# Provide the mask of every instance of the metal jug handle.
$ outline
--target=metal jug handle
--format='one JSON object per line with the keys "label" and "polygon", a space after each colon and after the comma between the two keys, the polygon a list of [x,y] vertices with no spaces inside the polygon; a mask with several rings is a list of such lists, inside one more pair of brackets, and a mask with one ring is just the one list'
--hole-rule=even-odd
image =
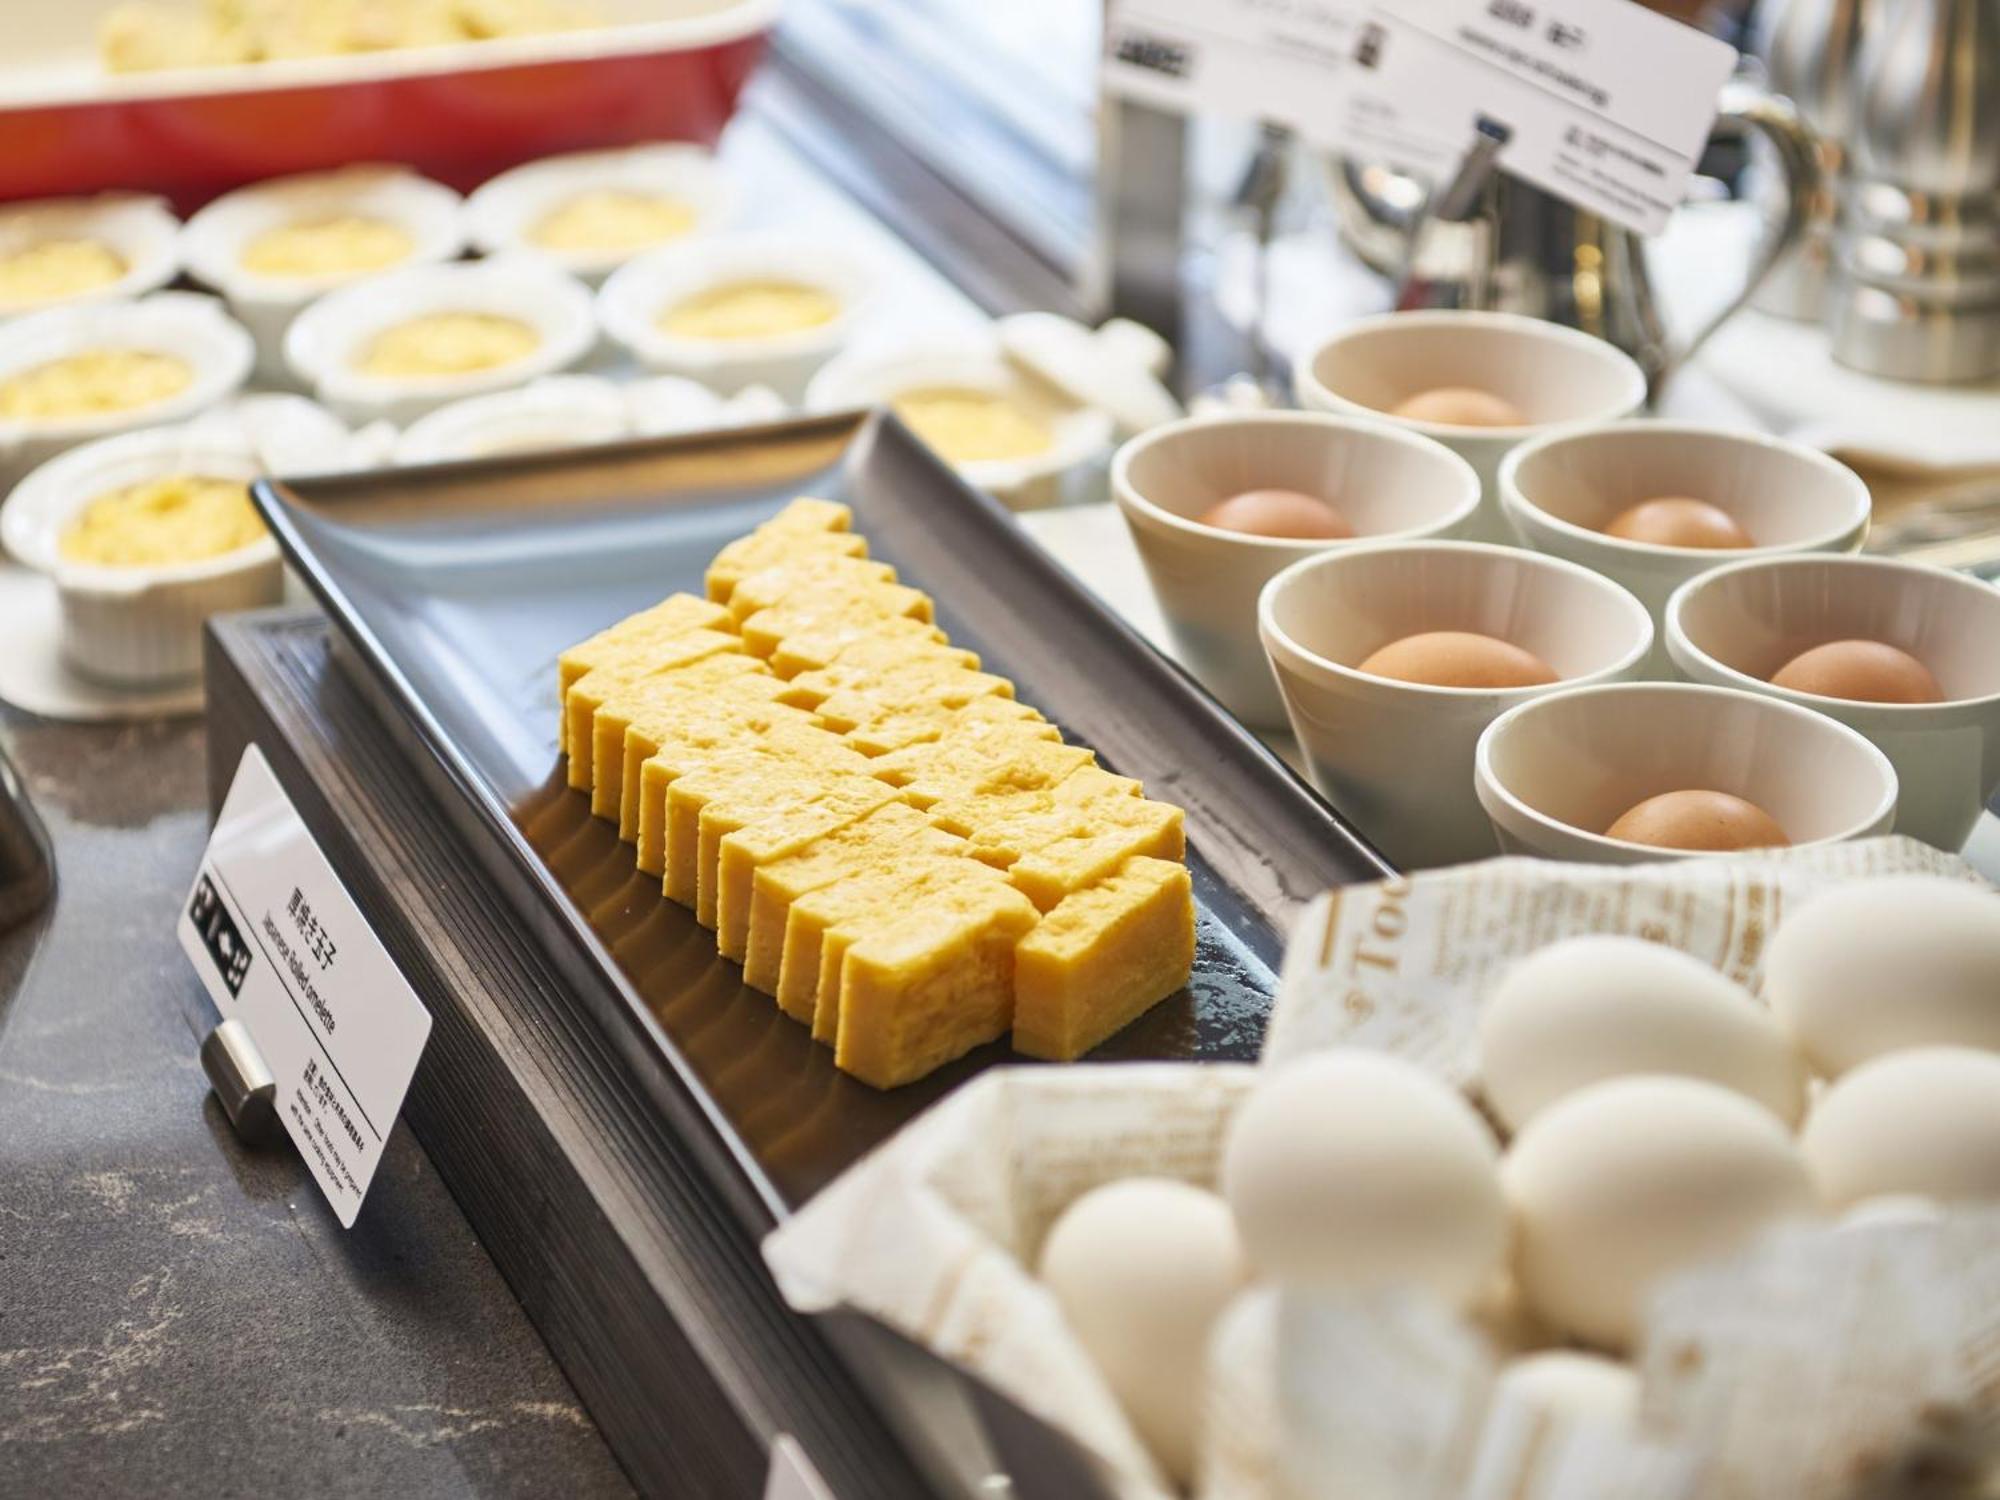
{"label": "metal jug handle", "polygon": [[1790,101],[1744,80],[1737,80],[1725,85],[1713,134],[1727,138],[1761,134],[1775,150],[1785,183],[1785,211],[1763,236],[1740,291],[1698,328],[1678,350],[1670,348],[1662,329],[1657,335],[1662,356],[1650,373],[1649,397],[1655,401],[1667,382],[1727,320],[1745,306],[1786,255],[1802,241],[1810,223],[1812,206],[1821,188],[1821,163],[1815,138]]}

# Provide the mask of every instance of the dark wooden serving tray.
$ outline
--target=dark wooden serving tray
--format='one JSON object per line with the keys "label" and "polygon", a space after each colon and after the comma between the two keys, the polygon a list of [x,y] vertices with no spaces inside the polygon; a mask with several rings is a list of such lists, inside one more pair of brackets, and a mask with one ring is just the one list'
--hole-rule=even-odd
{"label": "dark wooden serving tray", "polygon": [[286,554],[336,625],[345,664],[494,884],[682,1136],[707,1153],[715,1187],[757,1234],[961,1080],[1012,1055],[994,1045],[909,1088],[881,1094],[836,1072],[829,1054],[715,955],[711,936],[634,870],[629,853],[558,775],[554,659],[564,647],[679,588],[698,592],[708,558],[802,492],[847,501],[875,553],[936,598],[940,623],[1106,765],[1185,807],[1200,923],[1194,982],[1096,1053],[1098,1059],[1252,1058],[1260,1044],[1284,936],[1302,903],[1327,886],[1382,874],[1380,859],[1278,759],[1047,557],[997,504],[967,488],[891,418],[853,414],[681,439],[256,486],[257,500]]}

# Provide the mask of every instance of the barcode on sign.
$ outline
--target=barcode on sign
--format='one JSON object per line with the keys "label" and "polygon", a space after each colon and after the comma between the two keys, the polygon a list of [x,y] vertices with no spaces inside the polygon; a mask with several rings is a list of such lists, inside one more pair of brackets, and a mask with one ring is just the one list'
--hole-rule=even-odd
{"label": "barcode on sign", "polygon": [[1187,79],[1193,71],[1194,55],[1191,46],[1154,35],[1128,29],[1119,36],[1115,44],[1113,55],[1118,62],[1176,79]]}

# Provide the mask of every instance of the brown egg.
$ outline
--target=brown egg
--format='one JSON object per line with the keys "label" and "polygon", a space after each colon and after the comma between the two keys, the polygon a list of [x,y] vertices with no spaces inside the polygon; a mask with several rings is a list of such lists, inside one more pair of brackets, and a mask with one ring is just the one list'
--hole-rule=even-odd
{"label": "brown egg", "polygon": [[1438,687],[1501,689],[1542,685],[1558,681],[1558,675],[1537,655],[1504,640],[1473,632],[1441,631],[1411,635],[1383,646],[1359,664],[1358,670],[1383,678]]}
{"label": "brown egg", "polygon": [[1466,427],[1508,427],[1525,425],[1528,419],[1513,403],[1492,393],[1472,387],[1438,387],[1413,394],[1391,409],[1391,415],[1414,421]]}
{"label": "brown egg", "polygon": [[1706,501],[1684,497],[1661,497],[1645,500],[1621,512],[1603,529],[1607,535],[1630,541],[1663,546],[1715,550],[1753,547],[1753,540],[1727,511]]}
{"label": "brown egg", "polygon": [[1606,832],[1610,838],[1666,849],[1705,851],[1727,851],[1788,846],[1790,841],[1780,824],[1760,807],[1734,795],[1711,790],[1682,790],[1656,795],[1633,806],[1612,823]]}
{"label": "brown egg", "polygon": [[1797,655],[1770,678],[1772,684],[1793,691],[1855,701],[1901,704],[1941,703],[1946,697],[1931,671],[1920,660],[1898,648],[1879,641],[1854,639],[1827,643]]}
{"label": "brown egg", "polygon": [[1202,524],[1239,533],[1272,538],[1308,540],[1338,540],[1355,536],[1353,528],[1336,508],[1320,498],[1299,491],[1272,488],[1246,491],[1222,500],[1196,518]]}

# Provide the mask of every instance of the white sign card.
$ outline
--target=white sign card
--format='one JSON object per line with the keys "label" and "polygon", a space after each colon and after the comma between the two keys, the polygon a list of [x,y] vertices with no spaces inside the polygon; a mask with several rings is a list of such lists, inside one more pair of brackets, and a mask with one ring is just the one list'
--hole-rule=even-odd
{"label": "white sign card", "polygon": [[224,1017],[243,1021],[277,1084],[275,1109],[345,1228],[353,1226],[429,1034],[432,1019],[360,913],[255,744],[246,749],[178,925],[180,943]]}
{"label": "white sign card", "polygon": [[1365,7],[1359,0],[1114,0],[1106,20],[1103,78],[1108,92],[1173,112],[1242,118],[1288,126],[1314,145],[1407,166],[1414,159],[1449,165],[1464,150],[1463,142],[1406,137],[1386,120],[1376,127],[1346,109],[1346,80],[1354,69]]}
{"label": "white sign card", "polygon": [[1312,144],[1442,181],[1449,178],[1483,132],[1503,139],[1498,166],[1564,199],[1646,234],[1658,233],[1681,200],[1712,125],[1719,91],[1738,59],[1727,43],[1626,0],[1116,0],[1107,20],[1104,78],[1110,92],[1163,108],[1252,118],[1290,126]]}
{"label": "white sign card", "polygon": [[[1719,92],[1738,62],[1735,48],[1629,0],[1396,0],[1365,6],[1356,52],[1364,60],[1346,75],[1344,131],[1354,136],[1365,130],[1389,140],[1454,140],[1461,155],[1483,130],[1501,136],[1500,168],[1587,210],[1649,235],[1658,233],[1682,200],[1713,125]],[[1389,164],[1436,172],[1435,161],[1389,159]]]}

